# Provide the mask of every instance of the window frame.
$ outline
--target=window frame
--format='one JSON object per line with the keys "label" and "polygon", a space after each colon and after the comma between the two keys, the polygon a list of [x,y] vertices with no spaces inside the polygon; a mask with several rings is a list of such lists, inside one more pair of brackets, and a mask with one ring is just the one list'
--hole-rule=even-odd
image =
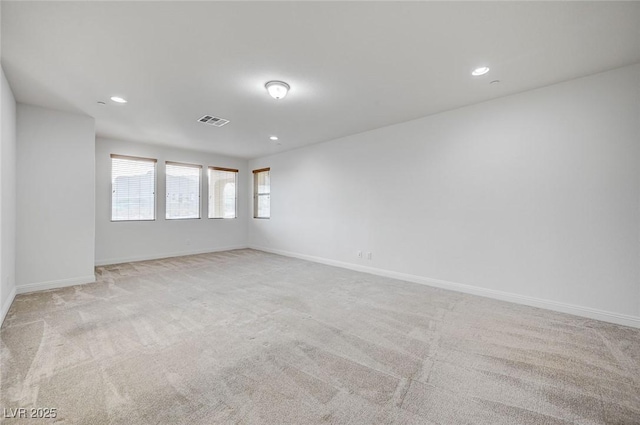
{"label": "window frame", "polygon": [[[168,221],[193,220],[198,220],[202,218],[202,201],[201,203],[202,195],[202,170],[203,166],[199,164],[187,163],[172,161],[165,161],[165,220]],[[198,174],[198,217],[192,217],[170,218],[167,216],[168,212],[168,186],[167,181],[169,175],[167,171],[167,165],[195,168],[199,169]]]}
{"label": "window frame", "polygon": [[[238,219],[238,186],[239,170],[237,169],[228,168],[213,166],[208,166],[208,188],[207,199],[208,203],[207,208],[207,219]],[[211,183],[211,171],[222,171],[231,172],[235,173],[235,181],[234,185],[235,189],[234,200],[235,205],[234,209],[235,215],[234,217],[211,217],[211,190],[212,192]]]}
{"label": "window frame", "polygon": [[[262,217],[258,216],[258,212],[259,198],[261,196],[268,195],[270,202],[271,188],[270,171],[270,167],[266,167],[268,168],[264,168],[253,170],[253,219],[271,219],[271,204],[269,201],[269,217]],[[258,192],[258,183],[257,185],[258,174],[268,171],[269,175],[269,193],[262,193]]]}
{"label": "window frame", "polygon": [[[141,157],[135,156],[116,154],[110,154],[111,163],[110,164],[110,173],[111,177],[110,190],[109,204],[110,210],[110,222],[115,223],[138,222],[149,222],[157,220],[157,175],[158,177],[157,168],[157,164],[158,160],[154,158]],[[142,162],[149,162],[153,163],[154,174],[153,183],[153,219],[138,219],[114,220],[113,213],[113,195],[114,191],[113,172],[113,159],[117,159]]]}

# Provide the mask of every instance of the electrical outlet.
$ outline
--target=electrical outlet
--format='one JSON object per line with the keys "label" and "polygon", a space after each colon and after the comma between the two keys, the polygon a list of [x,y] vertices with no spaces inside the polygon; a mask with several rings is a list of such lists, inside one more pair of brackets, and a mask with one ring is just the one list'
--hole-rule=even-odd
{"label": "electrical outlet", "polygon": [[357,257],[359,258],[363,258],[363,254],[362,251],[358,251],[357,253]]}
{"label": "electrical outlet", "polygon": [[368,260],[372,260],[372,253],[370,252],[367,253],[367,258]]}

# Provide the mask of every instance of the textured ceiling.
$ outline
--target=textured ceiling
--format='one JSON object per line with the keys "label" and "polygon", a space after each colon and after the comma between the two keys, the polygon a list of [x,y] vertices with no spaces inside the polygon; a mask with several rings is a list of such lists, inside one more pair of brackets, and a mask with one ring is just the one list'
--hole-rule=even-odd
{"label": "textured ceiling", "polygon": [[[247,158],[251,158],[348,135],[630,64],[640,62],[640,2],[625,2],[254,2],[2,2],[2,64],[18,101],[95,116],[98,135],[133,141],[163,144]],[[290,96],[278,102],[268,97],[263,83],[278,78],[291,84]],[[220,129],[195,121],[207,113],[232,121]],[[480,65],[491,66],[491,73],[481,77],[470,77],[471,70]],[[128,98],[127,105],[117,105],[107,99],[114,94]],[[268,139],[273,134],[279,136],[281,145]]]}

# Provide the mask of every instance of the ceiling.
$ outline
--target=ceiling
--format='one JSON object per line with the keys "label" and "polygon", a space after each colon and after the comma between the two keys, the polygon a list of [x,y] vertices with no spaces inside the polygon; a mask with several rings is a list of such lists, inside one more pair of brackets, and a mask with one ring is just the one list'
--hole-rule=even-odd
{"label": "ceiling", "polygon": [[[2,2],[2,64],[17,101],[94,116],[97,135],[132,141],[162,144],[246,158],[253,158],[364,131],[634,63],[640,62],[640,2],[171,2]],[[277,101],[268,96],[263,84],[272,79],[284,80],[292,86],[287,98]],[[195,121],[206,113],[228,119],[231,123],[219,128]],[[492,69],[483,77],[471,77],[471,70],[484,64]],[[129,100],[121,106],[108,99],[116,94]],[[278,135],[279,142],[269,141],[271,135]]]}

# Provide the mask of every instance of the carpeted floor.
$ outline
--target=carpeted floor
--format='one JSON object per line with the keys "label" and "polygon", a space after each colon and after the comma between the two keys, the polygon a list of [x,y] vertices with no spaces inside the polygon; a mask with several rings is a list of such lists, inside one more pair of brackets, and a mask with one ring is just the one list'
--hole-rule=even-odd
{"label": "carpeted floor", "polygon": [[[640,424],[640,330],[629,328],[312,263],[251,250],[241,250],[97,268],[98,283],[17,296],[0,333],[1,375],[1,407],[5,417],[15,408],[57,408],[57,424],[485,424],[491,425],[562,424]],[[3,419],[6,424],[51,423],[55,420]]]}

